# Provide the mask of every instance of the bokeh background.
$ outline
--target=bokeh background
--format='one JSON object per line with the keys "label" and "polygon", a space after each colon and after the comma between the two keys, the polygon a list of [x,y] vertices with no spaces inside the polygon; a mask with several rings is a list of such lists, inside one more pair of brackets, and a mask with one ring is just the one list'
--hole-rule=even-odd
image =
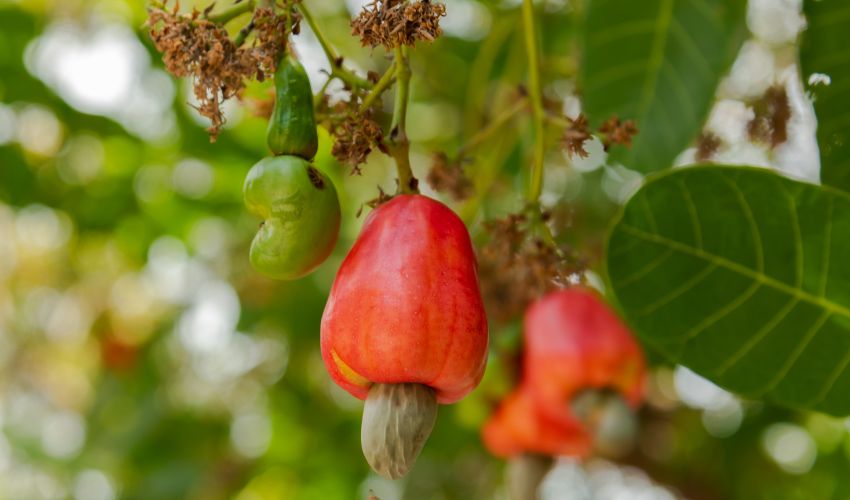
{"label": "bokeh background", "polygon": [[[493,325],[493,358],[482,387],[460,404],[441,408],[437,426],[413,474],[394,484],[371,474],[359,451],[360,402],[335,386],[325,372],[318,349],[319,320],[334,273],[362,224],[362,203],[394,188],[391,164],[376,153],[358,177],[333,160],[326,134],[316,162],[333,177],[343,200],[343,232],[334,254],[313,276],[284,284],[259,277],[247,263],[247,251],[258,222],[243,209],[240,189],[246,172],[265,152],[265,121],[250,114],[252,100],[268,98],[268,85],[251,85],[243,103],[229,104],[227,128],[214,145],[209,142],[204,123],[191,106],[191,84],[167,76],[146,35],[144,0],[0,0],[0,499],[363,499],[372,491],[382,499],[504,499],[502,463],[488,456],[477,434],[492,405],[510,386],[510,368],[497,353],[516,351],[520,339],[517,321]],[[742,401],[683,368],[655,363],[636,448],[616,462],[596,460],[582,466],[564,459],[545,484],[545,498],[850,498],[848,421]],[[507,104],[526,75],[517,1],[449,0],[442,39],[413,51],[413,99],[409,115],[415,172],[424,179],[432,150],[454,151],[481,126],[484,118]],[[801,88],[794,43],[805,24],[798,0],[751,0],[748,22],[752,34],[722,87],[707,126],[727,142],[717,160],[763,165],[816,181],[819,169],[812,108]],[[568,205],[571,227],[557,236],[596,256],[607,220],[640,181],[639,175],[606,162],[598,141],[589,158],[574,162],[555,150],[548,156],[544,202],[555,210]],[[526,119],[513,120],[480,149],[466,168],[477,188],[472,200],[452,205],[469,224],[476,242],[481,240],[481,222],[519,209],[530,136]],[[582,1],[542,0],[543,71],[549,95],[562,100],[566,112],[574,116],[581,108],[575,89],[577,23]],[[348,19],[361,8],[359,0],[307,0],[322,27],[353,69],[382,71],[388,64],[381,49],[365,50],[349,34]],[[787,86],[793,107],[789,142],[772,151],[745,140],[751,101],[774,83]],[[326,80],[327,61],[307,25],[294,43],[317,92]],[[678,163],[692,162],[694,149],[682,152]]]}

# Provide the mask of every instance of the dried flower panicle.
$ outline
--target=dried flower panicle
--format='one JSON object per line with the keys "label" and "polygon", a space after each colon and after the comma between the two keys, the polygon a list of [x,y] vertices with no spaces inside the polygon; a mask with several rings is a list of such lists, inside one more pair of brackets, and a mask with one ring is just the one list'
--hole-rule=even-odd
{"label": "dried flower panicle", "polygon": [[787,125],[791,117],[791,108],[786,88],[781,85],[774,85],[767,89],[764,95],[753,105],[755,116],[748,124],[747,131],[751,140],[765,143],[775,148],[786,141],[788,137]]}
{"label": "dried flower panicle", "polygon": [[721,139],[715,133],[708,131],[703,131],[698,138],[696,144],[695,160],[703,162],[704,161],[710,160],[722,145],[723,143]]}
{"label": "dried flower panicle", "polygon": [[[585,264],[566,247],[557,247],[534,234],[533,225],[525,213],[519,213],[500,219],[487,222],[483,225],[491,237],[478,253],[483,297],[490,316],[500,321],[507,321],[521,314],[531,302],[553,289],[565,286],[585,269]],[[548,214],[543,214],[544,219],[548,219]]]}
{"label": "dried flower panicle", "polygon": [[[196,10],[186,14],[179,14],[179,1],[170,11],[163,8],[150,8],[147,24],[150,28],[150,35],[158,51],[162,53],[162,58],[167,70],[176,77],[192,77],[200,114],[210,119],[211,125],[208,129],[213,142],[216,138],[224,121],[221,109],[222,102],[237,95],[245,88],[245,79],[257,79],[261,81],[275,70],[277,62],[286,49],[287,26],[285,16],[278,16],[271,9],[261,8],[256,10],[250,25],[256,34],[251,47],[239,46],[229,37],[225,29],[214,23],[202,18],[202,13]],[[299,23],[296,17],[294,25]]]}
{"label": "dried flower panicle", "polygon": [[353,93],[351,99],[347,101],[341,101],[331,105],[328,101],[328,97],[324,96],[317,110],[317,115],[334,139],[332,153],[338,161],[351,167],[351,173],[358,176],[361,172],[360,165],[366,162],[368,156],[374,149],[385,150],[383,142],[383,130],[374,117],[375,112],[372,108],[361,113],[359,109],[360,98]]}
{"label": "dried flower panicle", "polygon": [[427,176],[427,182],[433,189],[439,192],[448,194],[456,201],[461,201],[470,197],[474,190],[473,182],[466,175],[460,161],[452,161],[444,152],[437,152],[432,155],[432,162],[431,167]]}
{"label": "dried flower panicle", "polygon": [[417,40],[433,41],[443,33],[439,25],[440,18],[446,15],[446,8],[444,4],[427,0],[412,1],[400,0],[372,0],[351,23],[352,34],[359,37],[363,46],[375,47],[381,45],[389,49],[401,46],[413,46]]}
{"label": "dried flower panicle", "polygon": [[585,115],[581,114],[575,119],[570,121],[570,126],[565,129],[562,138],[562,144],[571,157],[577,156],[583,158],[588,157],[588,153],[584,147],[586,141],[591,138],[588,121]]}
{"label": "dried flower panicle", "polygon": [[637,134],[638,130],[634,120],[628,120],[622,121],[617,115],[613,115],[599,127],[599,132],[602,137],[602,142],[606,151],[608,151],[612,145],[617,144],[624,145],[631,148],[632,141],[632,137]]}
{"label": "dried flower panicle", "polygon": [[[286,13],[276,14],[272,8],[257,8],[250,23],[255,34],[254,43],[250,49],[253,53],[258,62],[259,71],[265,70],[270,74],[274,72],[278,62],[286,49],[287,37],[289,33],[297,35],[300,31],[301,14],[296,9],[286,6],[290,11],[288,17]],[[261,82],[265,77],[259,74],[258,78]]]}

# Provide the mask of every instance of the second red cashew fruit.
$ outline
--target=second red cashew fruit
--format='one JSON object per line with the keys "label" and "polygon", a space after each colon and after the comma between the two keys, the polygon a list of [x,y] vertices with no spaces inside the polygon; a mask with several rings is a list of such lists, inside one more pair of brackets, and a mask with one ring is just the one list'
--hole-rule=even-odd
{"label": "second red cashew fruit", "polygon": [[526,312],[524,323],[524,344],[522,378],[516,390],[504,399],[482,429],[483,442],[494,455],[511,459],[509,470],[509,488],[513,499],[535,498],[537,487],[551,464],[551,457],[562,456],[584,457],[601,448],[606,448],[611,431],[605,420],[605,410],[612,407],[615,414],[623,407],[636,408],[642,402],[646,369],[643,354],[627,328],[594,291],[578,287],[551,293],[531,305]]}
{"label": "second red cashew fruit", "polygon": [[364,454],[372,468],[384,477],[398,479],[409,471],[428,437],[436,419],[437,405],[457,402],[479,384],[485,367],[488,342],[487,323],[479,287],[475,257],[469,235],[462,221],[445,205],[421,195],[400,195],[373,210],[365,222],[359,237],[338,271],[322,318],[321,343],[323,360],[333,380],[353,395],[365,401],[361,440]]}

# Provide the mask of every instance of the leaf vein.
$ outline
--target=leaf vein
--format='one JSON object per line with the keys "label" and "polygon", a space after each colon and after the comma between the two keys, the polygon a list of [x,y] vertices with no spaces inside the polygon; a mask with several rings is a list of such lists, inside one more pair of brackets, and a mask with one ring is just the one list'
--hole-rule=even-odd
{"label": "leaf vein", "polygon": [[617,66],[612,66],[605,70],[595,74],[593,79],[588,78],[585,82],[585,87],[593,87],[598,90],[599,89],[627,78],[644,71],[648,61],[634,61],[634,62]]}
{"label": "leaf vein", "polygon": [[784,193],[789,203],[790,214],[792,219],[792,228],[794,232],[795,254],[796,276],[795,281],[795,288],[801,288],[803,283],[805,257],[801,231],[799,220],[799,215],[796,201],[783,184],[778,183],[782,192]]}
{"label": "leaf vein", "polygon": [[828,280],[828,276],[831,260],[832,220],[834,205],[834,199],[829,197],[828,214],[826,221],[824,247],[822,253],[822,273],[820,279],[819,296],[826,299],[826,295]]}
{"label": "leaf vein", "polygon": [[696,66],[706,79],[713,79],[713,72],[709,63],[702,52],[698,48],[693,39],[687,32],[678,20],[674,18],[671,24],[673,35],[680,43],[690,55],[691,60],[697,62]]}
{"label": "leaf vein", "polygon": [[801,341],[791,354],[777,374],[773,379],[769,381],[766,387],[760,391],[760,395],[765,395],[777,388],[796,363],[803,352],[809,345],[811,341],[832,313],[829,311],[824,311],[821,315],[809,329],[806,333]]}
{"label": "leaf vein", "polygon": [[650,242],[673,247],[677,251],[696,257],[725,268],[744,276],[757,280],[776,290],[798,298],[802,301],[824,309],[831,313],[839,314],[850,319],[850,309],[823,297],[816,296],[800,289],[796,289],[771,277],[725,258],[720,256],[665,237],[654,233],[650,233],[623,223],[622,229],[636,237],[642,238]]}
{"label": "leaf vein", "polygon": [[745,303],[763,283],[755,282],[750,286],[744,292],[719,310],[706,318],[690,330],[684,333],[682,337],[687,340],[691,340],[695,338],[707,328],[712,325],[717,323],[721,319]]}
{"label": "leaf vein", "polygon": [[742,359],[771,332],[778,325],[785,319],[790,312],[799,301],[799,298],[792,297],[770,320],[741,346],[737,351],[727,358],[725,362],[719,366],[714,375],[719,378],[738,363]]}
{"label": "leaf vein", "polygon": [[648,306],[637,312],[635,316],[640,317],[648,315],[667,304],[696,286],[719,266],[712,264],[693,276],[680,286],[675,288]]}
{"label": "leaf vein", "polygon": [[616,42],[622,42],[622,40],[631,36],[648,35],[654,33],[655,24],[655,20],[651,18],[641,19],[619,24],[613,24],[604,30],[594,32],[590,44],[593,48]]}
{"label": "leaf vein", "polygon": [[665,52],[668,39],[669,29],[675,5],[674,0],[662,0],[660,4],[660,11],[657,17],[656,28],[648,63],[648,77],[644,82],[639,103],[637,115],[641,123],[638,126],[644,126],[642,123],[652,102]]}
{"label": "leaf vein", "polygon": [[618,286],[625,288],[642,278],[654,270],[671,256],[673,253],[673,249],[669,249],[658,256],[649,263],[633,274],[621,280]]}
{"label": "leaf vein", "polygon": [[680,108],[684,110],[692,122],[697,121],[696,114],[687,91],[687,89],[675,67],[666,60],[664,65],[662,63],[662,69],[666,69],[669,77],[670,82],[675,91]]}
{"label": "leaf vein", "polygon": [[713,25],[717,26],[721,24],[718,14],[718,12],[709,5],[703,0],[691,0],[690,2],[696,9],[701,11],[703,15],[702,17],[711,20]]}
{"label": "leaf vein", "polygon": [[608,254],[613,257],[614,257],[626,254],[632,251],[634,247],[638,246],[640,240],[634,238],[629,240],[627,244],[621,245],[615,249],[609,250]]}
{"label": "leaf vein", "polygon": [[642,205],[646,215],[650,228],[654,233],[658,232],[657,224],[650,204],[648,199],[645,194],[641,198]]}
{"label": "leaf vein", "polygon": [[690,191],[685,182],[684,179],[680,179],[679,182],[680,188],[684,197],[691,221],[696,245],[701,249],[703,248],[703,244],[701,228],[695,204],[694,203]]}
{"label": "leaf vein", "polygon": [[813,407],[823,402],[833,389],[835,385],[844,373],[850,363],[850,349],[848,349],[841,361],[831,373],[824,386],[811,401],[806,406]]}
{"label": "leaf vein", "polygon": [[744,215],[750,226],[753,242],[755,254],[757,271],[764,274],[764,250],[760,232],[750,205],[743,193],[737,185],[725,176],[721,177],[730,187],[735,193]]}

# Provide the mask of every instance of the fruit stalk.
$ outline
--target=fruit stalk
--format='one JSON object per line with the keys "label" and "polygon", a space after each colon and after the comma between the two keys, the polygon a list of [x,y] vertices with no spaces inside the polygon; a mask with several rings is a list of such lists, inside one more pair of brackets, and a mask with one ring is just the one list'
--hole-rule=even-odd
{"label": "fruit stalk", "polygon": [[389,150],[396,162],[399,179],[398,193],[407,194],[418,194],[418,181],[413,175],[409,155],[409,141],[406,131],[406,120],[409,95],[409,86],[411,73],[407,59],[408,55],[406,47],[400,46],[395,49],[395,60],[397,85],[393,118],[391,128]]}

